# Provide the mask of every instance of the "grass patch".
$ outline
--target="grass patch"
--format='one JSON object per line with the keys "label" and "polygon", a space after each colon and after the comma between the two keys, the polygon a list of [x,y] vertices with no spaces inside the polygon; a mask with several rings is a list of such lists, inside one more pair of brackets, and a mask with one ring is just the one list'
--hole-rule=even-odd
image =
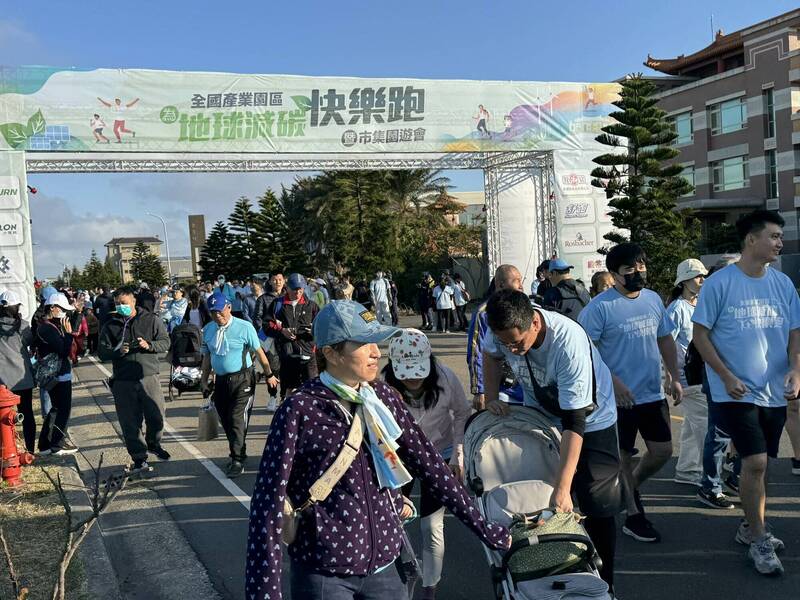
{"label": "grass patch", "polygon": [[[29,589],[28,600],[50,600],[66,538],[65,523],[66,515],[54,489],[40,468],[35,466],[23,467],[23,486],[10,488],[4,484],[0,485],[0,520],[21,584]],[[71,600],[88,600],[87,595],[82,591],[85,575],[80,559],[77,554],[73,559],[67,574],[67,597]],[[0,550],[0,598],[7,599],[14,598],[5,560]],[[57,466],[46,466],[47,470],[55,477],[61,468]]]}

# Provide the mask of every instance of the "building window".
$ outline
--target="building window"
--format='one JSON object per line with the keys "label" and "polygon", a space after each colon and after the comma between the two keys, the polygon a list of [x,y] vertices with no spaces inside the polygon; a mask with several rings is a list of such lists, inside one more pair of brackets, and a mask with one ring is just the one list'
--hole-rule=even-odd
{"label": "building window", "polygon": [[771,88],[763,90],[762,95],[764,114],[764,130],[766,139],[775,137],[775,118],[774,95],[774,90]]}
{"label": "building window", "polygon": [[692,112],[686,112],[674,116],[669,119],[673,126],[677,134],[677,138],[672,142],[677,145],[689,144],[693,142],[693,133]]}
{"label": "building window", "polygon": [[749,187],[749,178],[748,159],[745,155],[711,163],[711,167],[713,175],[713,188],[714,192],[740,189]]}
{"label": "building window", "polygon": [[765,153],[766,178],[767,184],[766,188],[767,194],[767,198],[773,199],[774,198],[778,198],[779,187],[778,189],[778,176],[776,154],[776,150],[770,150]]}
{"label": "building window", "polygon": [[684,166],[683,170],[680,175],[682,177],[691,185],[691,190],[681,197],[686,197],[695,195],[695,168],[693,164],[689,166]]}
{"label": "building window", "polygon": [[739,130],[747,126],[747,111],[746,98],[742,97],[736,99],[714,104],[709,107],[711,119],[711,134],[715,135],[727,133]]}

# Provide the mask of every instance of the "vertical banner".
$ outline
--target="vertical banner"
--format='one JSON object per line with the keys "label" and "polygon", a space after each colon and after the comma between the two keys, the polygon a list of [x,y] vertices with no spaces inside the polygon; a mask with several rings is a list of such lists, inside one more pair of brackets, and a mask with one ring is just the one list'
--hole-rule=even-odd
{"label": "vertical banner", "polygon": [[9,290],[14,291],[22,302],[22,317],[29,321],[36,307],[31,233],[24,151],[0,151],[0,291]]}
{"label": "vertical banner", "polygon": [[536,268],[543,258],[538,256],[538,231],[537,222],[539,218],[537,209],[535,180],[533,176],[520,177],[521,172],[508,172],[498,174],[499,229],[500,233],[500,255],[498,264],[510,264],[516,266],[522,274],[525,291],[529,292],[536,277]]}

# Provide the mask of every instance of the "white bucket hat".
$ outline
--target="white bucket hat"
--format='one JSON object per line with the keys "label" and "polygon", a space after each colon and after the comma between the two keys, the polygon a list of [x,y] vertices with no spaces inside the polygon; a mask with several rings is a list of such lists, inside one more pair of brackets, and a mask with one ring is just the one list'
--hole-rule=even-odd
{"label": "white bucket hat", "polygon": [[678,265],[677,270],[675,283],[676,287],[680,283],[694,278],[700,275],[706,276],[708,272],[703,263],[697,259],[690,258],[683,261]]}
{"label": "white bucket hat", "polygon": [[0,305],[7,306],[17,306],[23,304],[19,297],[14,291],[10,290],[4,290],[0,295]]}
{"label": "white bucket hat", "polygon": [[61,293],[55,293],[48,298],[45,303],[46,306],[50,306],[54,305],[59,307],[67,311],[71,311],[76,310],[74,306],[70,304],[65,294]]}
{"label": "white bucket hat", "polygon": [[398,380],[417,379],[424,379],[430,374],[430,359],[432,352],[431,346],[427,337],[422,331],[415,329],[403,329],[400,334],[391,339],[389,346],[389,355],[394,373]]}

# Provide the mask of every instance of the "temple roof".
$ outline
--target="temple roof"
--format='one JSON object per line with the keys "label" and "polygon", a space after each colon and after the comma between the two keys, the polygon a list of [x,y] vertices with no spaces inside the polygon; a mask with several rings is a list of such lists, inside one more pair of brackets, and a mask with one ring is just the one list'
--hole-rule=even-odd
{"label": "temple roof", "polygon": [[702,49],[688,56],[683,54],[671,59],[655,59],[648,53],[648,59],[644,62],[645,66],[669,75],[678,75],[689,67],[717,58],[743,48],[743,40],[740,30],[727,35],[718,29],[714,42]]}

